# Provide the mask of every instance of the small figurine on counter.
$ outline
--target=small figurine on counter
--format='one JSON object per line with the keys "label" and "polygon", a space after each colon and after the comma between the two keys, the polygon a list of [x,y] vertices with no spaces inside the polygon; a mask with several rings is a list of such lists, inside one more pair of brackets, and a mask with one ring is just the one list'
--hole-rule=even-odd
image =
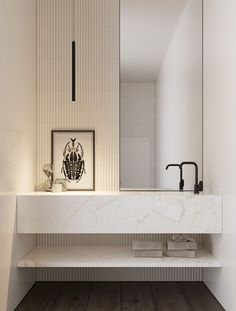
{"label": "small figurine on counter", "polygon": [[47,191],[51,191],[53,180],[53,165],[51,164],[45,164],[43,167],[43,171],[47,177],[47,181],[46,181],[44,190]]}

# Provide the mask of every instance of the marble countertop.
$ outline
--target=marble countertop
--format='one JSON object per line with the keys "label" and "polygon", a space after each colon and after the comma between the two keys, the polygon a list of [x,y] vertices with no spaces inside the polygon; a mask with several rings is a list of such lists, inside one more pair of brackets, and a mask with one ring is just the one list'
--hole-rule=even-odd
{"label": "marble countertop", "polygon": [[75,192],[50,194],[46,193],[36,193],[22,194],[17,196],[17,233],[24,233],[121,233],[222,233],[222,196],[216,195],[194,195],[193,193],[185,192],[181,193],[177,192],[166,193],[158,192],[92,192],[75,193]]}

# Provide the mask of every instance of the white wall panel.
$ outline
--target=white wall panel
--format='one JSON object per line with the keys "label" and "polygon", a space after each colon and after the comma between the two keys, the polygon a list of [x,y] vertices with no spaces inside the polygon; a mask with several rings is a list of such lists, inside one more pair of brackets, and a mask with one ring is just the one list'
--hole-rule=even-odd
{"label": "white wall panel", "polygon": [[219,193],[223,194],[223,209],[224,213],[223,222],[223,235],[216,235],[210,236],[206,242],[210,250],[223,264],[223,269],[219,271],[215,271],[210,269],[204,269],[203,278],[207,285],[223,306],[228,311],[232,311],[236,310],[235,288],[236,286],[236,266],[235,262],[236,254],[236,229],[235,225],[236,213],[236,190],[235,186],[236,174],[236,167],[235,163],[236,153],[235,126],[236,104],[236,89],[235,85],[236,77],[236,39],[235,35],[236,23],[236,1],[232,0],[204,0],[204,108],[204,178],[207,189],[210,193]]}
{"label": "white wall panel", "polygon": [[34,238],[30,236],[18,238],[15,230],[16,212],[16,199],[12,192],[33,191],[36,177],[36,126],[36,0],[0,0],[0,114],[0,206],[0,311],[12,311],[24,296],[36,280],[33,270],[23,273],[17,269],[16,264],[19,259],[25,256],[34,245]]}
{"label": "white wall panel", "polygon": [[0,184],[0,192],[33,191],[36,177],[35,171],[36,161],[36,0],[24,0],[20,1],[16,0],[9,1],[5,0],[0,0],[0,106],[0,169],[1,173]]}
{"label": "white wall panel", "polygon": [[36,279],[35,269],[31,269],[27,271],[22,271],[17,268],[17,262],[28,254],[31,249],[35,246],[35,235],[18,235],[16,232],[16,196],[12,194],[0,194],[0,243],[1,247],[0,260],[0,311],[13,311],[15,308],[33,285]]}

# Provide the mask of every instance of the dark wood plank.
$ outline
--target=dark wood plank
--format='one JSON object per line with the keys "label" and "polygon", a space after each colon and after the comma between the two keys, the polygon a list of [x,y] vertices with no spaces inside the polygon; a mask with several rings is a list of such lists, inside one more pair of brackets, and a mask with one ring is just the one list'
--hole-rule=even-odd
{"label": "dark wood plank", "polygon": [[189,303],[190,304],[193,311],[224,311],[224,308],[223,308],[212,294],[202,282],[187,282],[183,283],[178,283],[181,290],[186,299]]}
{"label": "dark wood plank", "polygon": [[154,301],[157,307],[157,311],[192,311],[192,309],[182,293],[177,283],[167,282],[152,282],[151,285]]}
{"label": "dark wood plank", "polygon": [[121,294],[122,310],[135,311],[152,311],[157,310],[157,309],[154,303],[152,295],[151,287],[149,282],[122,282],[121,285]]}
{"label": "dark wood plank", "polygon": [[16,311],[80,311],[114,311],[124,310],[131,311],[154,311],[152,310],[162,311],[225,311],[223,307],[219,304],[215,298],[203,283],[199,282],[171,283],[173,282],[154,283],[140,282],[125,282],[121,283],[111,282],[96,283],[82,282],[39,282],[36,283],[17,308]]}
{"label": "dark wood plank", "polygon": [[120,295],[120,283],[118,282],[94,282],[87,308],[88,311],[119,311],[121,310]]}
{"label": "dark wood plank", "polygon": [[53,307],[56,300],[58,294],[61,288],[62,284],[58,282],[37,282],[32,288],[29,292],[24,298],[20,304],[16,309],[16,311],[51,311],[52,307]]}
{"label": "dark wood plank", "polygon": [[55,302],[54,306],[52,307],[51,311],[86,311],[89,298],[92,287],[92,283],[90,282],[64,282]]}

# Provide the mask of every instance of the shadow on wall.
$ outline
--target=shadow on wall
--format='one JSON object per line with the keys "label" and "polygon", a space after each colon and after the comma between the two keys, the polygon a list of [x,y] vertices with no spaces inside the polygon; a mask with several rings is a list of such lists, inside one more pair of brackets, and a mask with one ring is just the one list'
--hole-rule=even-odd
{"label": "shadow on wall", "polygon": [[16,235],[16,196],[14,195],[7,194],[3,195],[0,195],[0,243],[1,247],[0,260],[0,311],[13,311],[15,308],[25,295],[33,284],[35,280],[35,271],[30,269],[27,271],[20,271],[17,268],[17,262],[27,254],[35,245],[35,237],[31,235]]}
{"label": "shadow on wall", "polygon": [[26,294],[32,287],[36,280],[36,269],[17,269],[17,262],[23,258],[35,245],[35,237],[32,235],[20,235],[16,234],[16,216],[15,218],[14,231],[12,240],[10,270],[8,288],[7,307],[7,311],[14,310]]}
{"label": "shadow on wall", "polygon": [[30,142],[25,139],[24,142],[22,136],[20,132],[13,130],[0,130],[0,171],[1,176],[0,181],[0,192],[15,192],[28,190],[33,188],[33,182],[34,170],[32,161],[32,157],[29,158],[30,153],[29,150],[33,148],[30,146]]}
{"label": "shadow on wall", "polygon": [[17,186],[19,178],[22,169],[21,166],[21,153],[18,151],[22,149],[21,143],[21,139],[20,134],[16,131],[6,131],[2,130],[4,131],[0,131],[0,142],[1,140],[0,149],[0,170],[1,174],[0,185],[0,192],[13,192],[17,190]]}

